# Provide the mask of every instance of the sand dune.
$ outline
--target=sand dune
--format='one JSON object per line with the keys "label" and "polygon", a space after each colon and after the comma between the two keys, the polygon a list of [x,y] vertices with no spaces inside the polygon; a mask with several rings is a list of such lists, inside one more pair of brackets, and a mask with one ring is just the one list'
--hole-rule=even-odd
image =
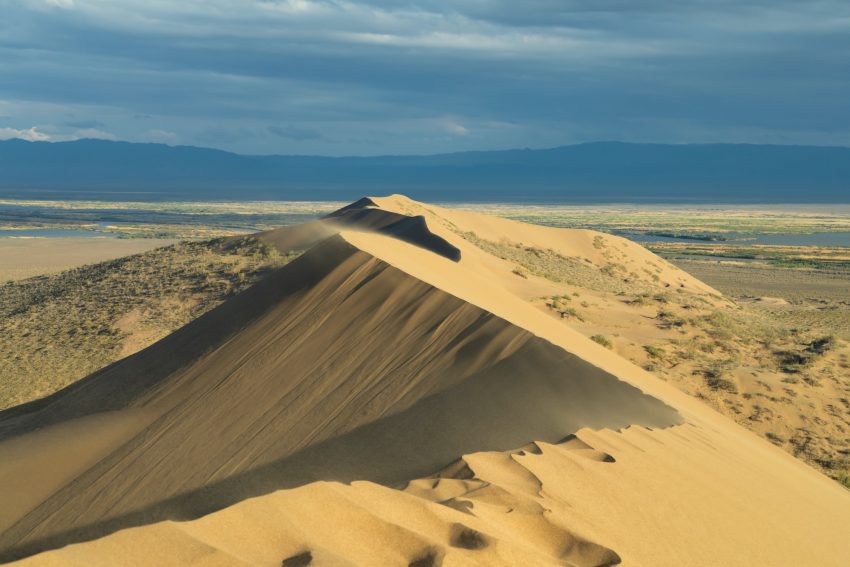
{"label": "sand dune", "polygon": [[[582,567],[620,564],[634,566],[683,565],[844,565],[849,552],[846,540],[846,502],[840,487],[821,477],[823,485],[800,473],[793,459],[779,460],[751,443],[731,443],[726,433],[686,425],[653,431],[633,426],[620,432],[584,429],[562,444],[536,443],[513,453],[491,452],[469,454],[437,476],[414,480],[403,492],[368,482],[340,483],[319,482],[254,498],[190,522],[165,522],[124,530],[97,540],[34,556],[20,565],[75,566],[108,566],[125,563],[128,557],[147,565],[282,565],[299,565],[298,559],[312,558],[310,565],[570,565]],[[813,500],[798,497],[802,491]]]}
{"label": "sand dune", "polygon": [[617,254],[626,263],[658,264],[646,285],[671,286],[718,301],[715,291],[631,243],[585,231],[561,231],[429,207],[396,196],[361,200],[321,220],[261,235],[283,252],[308,248],[304,255],[167,338],[47,398],[0,413],[0,495],[6,504],[0,512],[0,560],[16,559],[76,542],[102,538],[31,556],[29,564],[281,565],[415,565],[490,564],[641,565],[845,565],[850,559],[850,492],[673,388],[530,306],[525,300],[548,284],[512,274],[512,265],[468,243],[463,232],[538,246],[600,266]]}
{"label": "sand dune", "polygon": [[663,426],[680,420],[672,409],[585,362],[484,311],[413,278],[335,237],[321,244],[267,280],[152,347],[109,368],[52,397],[9,413],[1,424],[0,433],[20,447],[23,435],[38,429],[27,444],[36,455],[48,451],[53,439],[41,440],[55,428],[66,429],[109,409],[109,428],[127,428],[121,448],[101,440],[101,427],[81,427],[64,445],[93,455],[88,469],[65,486],[32,480],[44,463],[36,458],[28,471],[22,451],[0,461],[14,463],[20,490],[41,505],[4,510],[2,544],[29,550],[153,519],[196,516],[255,494],[320,479],[344,480],[369,479],[392,484],[431,472],[462,453],[478,449],[504,450],[531,439],[555,440],[585,425],[619,427],[634,423]]}

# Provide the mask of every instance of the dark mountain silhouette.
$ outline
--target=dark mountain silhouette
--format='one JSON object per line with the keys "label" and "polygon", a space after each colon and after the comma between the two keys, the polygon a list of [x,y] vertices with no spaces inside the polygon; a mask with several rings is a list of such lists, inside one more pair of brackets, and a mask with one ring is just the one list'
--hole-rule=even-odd
{"label": "dark mountain silhouette", "polygon": [[0,142],[0,193],[8,197],[59,196],[93,196],[121,199],[132,193],[134,198],[219,199],[349,199],[364,193],[402,192],[421,199],[444,200],[570,201],[777,202],[850,202],[850,148],[832,147],[725,144],[666,145],[598,142],[538,150],[481,151],[422,156],[332,157],[304,156],[251,156],[204,148],[90,140],[56,143],[10,140]]}

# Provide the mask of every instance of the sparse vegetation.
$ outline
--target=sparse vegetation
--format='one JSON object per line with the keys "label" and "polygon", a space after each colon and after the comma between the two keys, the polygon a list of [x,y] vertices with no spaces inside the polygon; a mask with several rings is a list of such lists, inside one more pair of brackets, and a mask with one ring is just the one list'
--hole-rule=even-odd
{"label": "sparse vegetation", "polygon": [[577,257],[567,257],[553,250],[526,246],[516,243],[505,241],[499,243],[483,239],[471,232],[459,232],[461,236],[486,252],[513,263],[528,273],[555,282],[612,292],[635,293],[636,289],[651,294],[655,289],[656,285],[643,280],[625,278],[628,273],[624,265],[610,262],[601,267]]}
{"label": "sparse vegetation", "polygon": [[724,360],[712,360],[709,364],[702,368],[701,372],[705,379],[707,385],[713,390],[719,390],[731,393],[738,393],[738,388],[734,381],[727,378],[726,374],[733,365],[732,361]]}
{"label": "sparse vegetation", "polygon": [[661,347],[656,346],[652,345],[644,345],[643,348],[644,350],[650,358],[657,359],[663,358],[666,354],[666,350]]}
{"label": "sparse vegetation", "polygon": [[53,275],[0,284],[0,405],[0,409],[46,395],[164,336],[217,305],[226,298],[246,288],[270,270],[289,262],[295,255],[283,257],[254,236],[235,239],[217,239],[200,242],[186,242],[115,260],[87,266]]}
{"label": "sparse vegetation", "polygon": [[598,344],[609,349],[613,349],[613,342],[603,335],[597,334],[592,336],[589,338]]}
{"label": "sparse vegetation", "polygon": [[[603,229],[618,232],[662,233],[690,237],[687,242],[651,243],[647,247],[724,293],[699,296],[673,282],[666,287],[659,277],[664,260],[647,261],[642,265],[629,264],[617,255],[614,243],[601,235],[593,236],[593,247],[605,261],[597,265],[581,255],[564,261],[544,251],[529,251],[506,242],[479,244],[488,251],[529,268],[530,272],[576,288],[569,293],[582,295],[589,305],[636,309],[622,344],[647,345],[639,354],[625,347],[624,352],[646,368],[832,476],[849,473],[840,460],[850,454],[850,351],[845,343],[850,342],[850,256],[846,248],[762,245],[727,239],[727,232],[743,234],[772,233],[795,234],[850,229],[847,212],[800,215],[786,208],[766,215],[749,215],[733,209],[723,210],[665,211],[646,208],[640,212],[561,207],[525,209],[517,208],[491,212],[542,224]],[[585,332],[602,335],[625,329],[621,320],[605,329],[604,314]],[[560,311],[567,302],[563,300],[550,308]],[[791,415],[790,423],[781,419],[782,415]]]}
{"label": "sparse vegetation", "polygon": [[830,335],[826,336],[820,337],[810,342],[806,350],[811,353],[817,355],[822,355],[835,348],[837,344],[836,336]]}
{"label": "sparse vegetation", "polygon": [[674,312],[663,309],[657,312],[656,319],[660,322],[656,325],[660,328],[665,329],[678,328],[686,325],[686,321],[684,318],[680,317]]}
{"label": "sparse vegetation", "polygon": [[781,447],[787,440],[781,436],[773,432],[767,432],[765,435],[766,438],[773,443]]}
{"label": "sparse vegetation", "polygon": [[579,321],[584,322],[584,318],[580,315],[576,309],[571,307],[565,307],[558,311],[560,312],[561,318],[572,317],[579,320]]}

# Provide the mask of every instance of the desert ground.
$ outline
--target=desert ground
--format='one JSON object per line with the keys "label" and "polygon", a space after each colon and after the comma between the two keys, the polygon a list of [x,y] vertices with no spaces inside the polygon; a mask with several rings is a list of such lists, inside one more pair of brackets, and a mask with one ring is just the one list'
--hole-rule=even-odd
{"label": "desert ground", "polygon": [[172,240],[156,239],[75,238],[30,238],[0,237],[0,283],[15,280],[21,280],[36,276],[52,274],[88,264],[92,264],[142,252],[170,244]]}
{"label": "desert ground", "polygon": [[[0,560],[30,565],[575,565],[846,565],[850,560],[850,379],[844,261],[839,251],[767,250],[756,258],[695,252],[682,242],[643,246],[607,232],[532,224],[395,197],[363,199],[321,218],[252,234],[186,242],[0,286],[3,331],[0,438]],[[843,231],[840,215],[829,222]]]}

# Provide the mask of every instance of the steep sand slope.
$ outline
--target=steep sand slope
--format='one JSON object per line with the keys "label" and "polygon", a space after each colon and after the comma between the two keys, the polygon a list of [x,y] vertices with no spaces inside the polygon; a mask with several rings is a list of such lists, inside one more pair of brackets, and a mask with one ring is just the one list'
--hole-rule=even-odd
{"label": "steep sand slope", "polygon": [[[24,494],[1,517],[3,558],[14,558],[128,526],[196,516],[242,501],[195,521],[155,523],[30,558],[31,564],[110,565],[119,562],[166,565],[308,564],[344,565],[609,565],[621,562],[631,565],[846,565],[850,557],[850,493],[798,461],[527,304],[503,260],[488,257],[434,219],[406,221],[379,209],[373,199],[304,229],[274,231],[265,237],[282,248],[309,245],[342,229],[272,277],[148,349],[48,399],[0,415],[0,478],[8,480],[2,494]],[[439,470],[461,454],[473,453],[434,479],[410,483],[405,493],[366,482],[304,484],[314,480],[366,480],[392,485]],[[671,268],[668,277],[697,295],[714,293]],[[45,459],[61,445],[75,459]],[[501,453],[540,440],[517,455]],[[396,197],[393,206],[414,206]],[[349,230],[367,226],[378,233]]]}
{"label": "steep sand slope", "polygon": [[[12,557],[124,527],[170,517],[194,517],[250,496],[319,479],[343,480],[367,479],[393,484],[431,472],[465,452],[484,449],[505,450],[534,438],[555,441],[582,427],[665,426],[681,421],[676,411],[605,372],[515,326],[357,250],[340,237],[331,238],[254,287],[153,346],[53,396],[1,414],[0,474],[12,503],[0,512],[2,557]],[[389,237],[407,249],[456,265],[454,261]],[[58,445],[75,458],[45,458]]]}

